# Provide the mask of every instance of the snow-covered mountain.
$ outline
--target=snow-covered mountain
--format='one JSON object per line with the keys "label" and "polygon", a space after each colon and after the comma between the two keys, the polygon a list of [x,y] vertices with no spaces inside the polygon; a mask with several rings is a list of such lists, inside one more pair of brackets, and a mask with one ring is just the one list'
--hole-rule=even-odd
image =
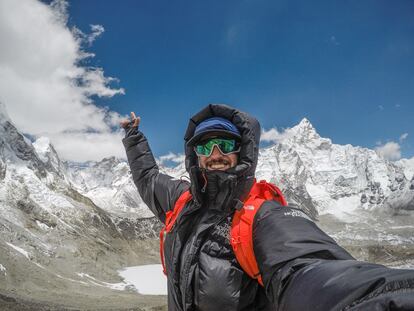
{"label": "snow-covered mountain", "polygon": [[[383,159],[373,150],[354,146],[333,144],[330,139],[320,137],[315,129],[307,119],[303,119],[298,125],[286,131],[284,139],[277,144],[261,149],[256,173],[257,179],[265,179],[274,183],[280,187],[290,202],[295,203],[316,218],[320,214],[333,214],[337,216],[362,210],[399,209],[414,210],[414,159],[391,162]],[[150,213],[140,198],[131,179],[128,164],[115,158],[107,158],[99,162],[82,165],[68,164],[69,178],[76,189],[95,203],[109,212],[138,217],[151,217]],[[187,176],[183,162],[174,168],[160,166],[161,171],[176,178]]]}
{"label": "snow-covered mountain", "polygon": [[99,162],[90,162],[85,164],[71,163],[67,163],[67,175],[71,182],[76,188],[81,193],[92,200],[95,204],[112,214],[130,218],[144,218],[153,217],[153,215],[142,201],[132,180],[128,164],[124,161],[112,157],[106,158]]}
{"label": "snow-covered mountain", "polygon": [[4,105],[0,104],[0,294],[11,299],[33,299],[43,301],[54,301],[56,295],[62,299],[73,300],[73,296],[88,297],[95,295],[104,296],[111,293],[111,285],[103,280],[119,279],[116,270],[139,262],[152,261],[157,255],[153,248],[142,242],[145,238],[157,236],[159,224],[153,219],[130,219],[108,213],[74,187],[65,166],[54,149],[44,137],[33,144],[14,126],[7,114]]}
{"label": "snow-covered mountain", "polygon": [[273,181],[286,193],[290,200],[298,203],[314,215],[329,213],[339,216],[344,213],[357,212],[362,209],[369,210],[386,208],[390,209],[414,209],[414,184],[413,171],[410,165],[413,160],[402,160],[396,163],[390,162],[378,156],[376,152],[370,149],[345,145],[333,144],[330,139],[320,137],[312,125],[307,119],[303,119],[298,125],[288,130],[284,139],[278,144],[261,150],[257,172],[258,177]]}

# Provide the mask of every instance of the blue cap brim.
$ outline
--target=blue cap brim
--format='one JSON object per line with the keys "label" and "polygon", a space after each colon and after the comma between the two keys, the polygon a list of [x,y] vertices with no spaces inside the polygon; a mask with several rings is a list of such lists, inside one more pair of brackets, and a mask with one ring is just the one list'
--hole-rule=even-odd
{"label": "blue cap brim", "polygon": [[206,136],[213,136],[215,135],[224,137],[229,138],[241,139],[241,135],[235,133],[224,129],[208,129],[205,131],[203,131],[192,137],[187,143],[188,146],[193,146],[195,145]]}

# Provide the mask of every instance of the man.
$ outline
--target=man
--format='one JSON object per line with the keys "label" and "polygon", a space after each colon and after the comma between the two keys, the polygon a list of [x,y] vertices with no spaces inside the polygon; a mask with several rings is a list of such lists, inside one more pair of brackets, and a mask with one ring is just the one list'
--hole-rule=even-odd
{"label": "man", "polygon": [[265,200],[254,218],[252,239],[254,251],[263,286],[244,271],[236,258],[230,242],[230,230],[235,211],[241,209],[253,186],[259,148],[260,126],[256,118],[225,105],[209,105],[190,119],[185,136],[185,163],[191,182],[174,179],[159,172],[145,136],[138,129],[139,119],[132,114],[132,122],[124,121],[121,125],[126,129],[126,136],[123,140],[134,181],[142,198],[157,217],[164,222],[174,209],[178,199],[189,189],[191,196],[164,241],[164,253],[168,284],[168,310],[332,310],[414,310],[414,271],[389,269],[383,266],[357,261],[323,232],[300,210],[281,204],[274,200]]}

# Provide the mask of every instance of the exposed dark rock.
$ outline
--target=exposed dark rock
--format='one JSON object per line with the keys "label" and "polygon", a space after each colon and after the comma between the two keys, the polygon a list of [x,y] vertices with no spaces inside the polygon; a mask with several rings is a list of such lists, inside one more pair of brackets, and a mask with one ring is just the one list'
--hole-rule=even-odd
{"label": "exposed dark rock", "polygon": [[368,200],[367,196],[365,193],[361,195],[360,203],[361,202],[363,204],[367,202]]}
{"label": "exposed dark rock", "polygon": [[158,238],[161,229],[163,225],[157,218],[153,217],[151,218],[145,218],[133,220],[125,218],[119,218],[115,221],[117,226],[121,232],[123,237],[128,240],[133,240],[138,239],[140,240]]}
{"label": "exposed dark rock", "polygon": [[41,178],[47,176],[46,171],[44,163],[40,160],[33,146],[25,140],[24,136],[8,121],[6,121],[1,125],[5,132],[5,136],[6,142],[14,152],[17,157],[25,161],[28,161],[28,167],[34,170],[37,175]]}
{"label": "exposed dark rock", "polygon": [[405,179],[405,177],[403,173],[400,172],[396,174],[395,179],[398,183],[400,183],[404,181]]}
{"label": "exposed dark rock", "polygon": [[6,165],[2,160],[0,157],[0,181],[4,179],[5,178],[7,166]]}

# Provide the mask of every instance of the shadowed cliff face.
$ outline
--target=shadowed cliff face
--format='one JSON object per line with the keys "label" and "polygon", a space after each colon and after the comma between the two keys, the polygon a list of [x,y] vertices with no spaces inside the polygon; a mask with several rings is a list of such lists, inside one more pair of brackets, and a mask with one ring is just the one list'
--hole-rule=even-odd
{"label": "shadowed cliff face", "polygon": [[46,177],[45,167],[44,163],[40,160],[38,156],[30,142],[12,125],[10,121],[0,119],[0,157],[3,163],[7,160],[14,162],[20,160],[24,162],[28,167],[33,169],[40,177]]}
{"label": "shadowed cliff face", "polygon": [[5,162],[4,163],[3,159],[0,158],[0,181],[4,179],[5,177],[6,171],[6,167],[7,169]]}

